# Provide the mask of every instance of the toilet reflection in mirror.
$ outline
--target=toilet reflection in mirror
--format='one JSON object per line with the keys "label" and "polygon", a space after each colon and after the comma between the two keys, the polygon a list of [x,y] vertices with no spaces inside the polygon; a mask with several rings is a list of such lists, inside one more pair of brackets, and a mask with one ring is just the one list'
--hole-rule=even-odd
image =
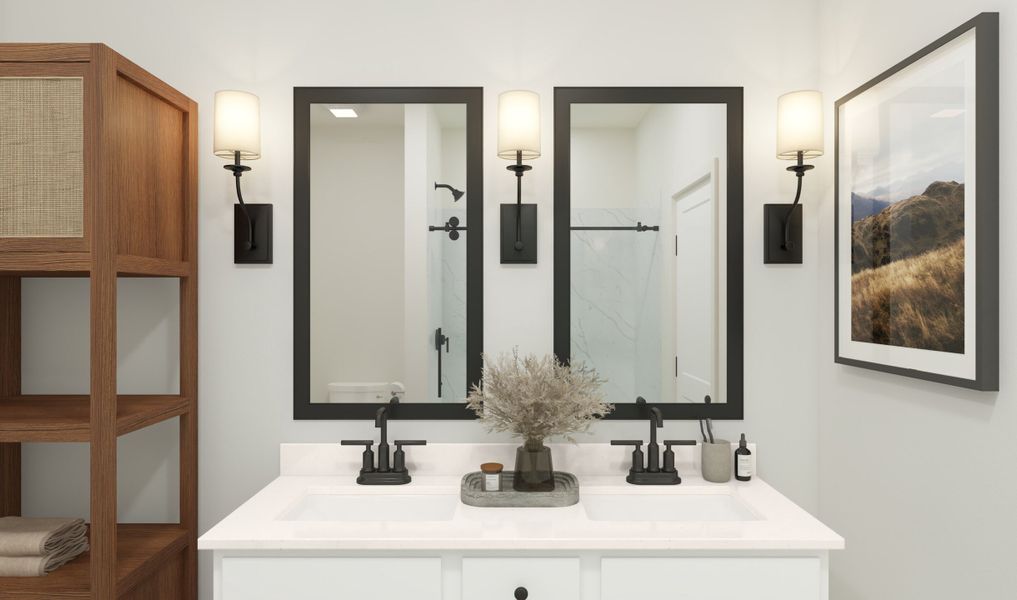
{"label": "toilet reflection in mirror", "polygon": [[724,403],[725,362],[723,356],[726,323],[724,235],[727,215],[724,188],[726,165],[726,107],[722,104],[606,104],[584,103],[570,106],[570,266],[569,345],[571,359],[594,367],[607,381],[605,388],[609,402],[630,403],[639,395],[654,403],[703,403],[706,397]]}
{"label": "toilet reflection in mirror", "polygon": [[393,396],[404,402],[462,403],[467,391],[467,267],[468,213],[466,104],[407,104],[395,103],[337,104],[310,104],[310,226],[310,402],[351,404],[387,402]]}

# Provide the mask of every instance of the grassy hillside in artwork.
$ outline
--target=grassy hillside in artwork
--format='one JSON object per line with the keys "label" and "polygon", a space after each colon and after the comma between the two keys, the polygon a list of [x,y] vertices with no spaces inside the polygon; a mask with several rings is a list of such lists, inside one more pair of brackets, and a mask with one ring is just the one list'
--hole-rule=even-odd
{"label": "grassy hillside in artwork", "polygon": [[964,260],[963,185],[955,182],[937,182],[929,186],[925,193],[891,205],[880,212],[854,223],[852,229],[852,339],[856,341],[956,353],[964,352]]}
{"label": "grassy hillside in artwork", "polygon": [[890,205],[876,214],[854,222],[852,226],[852,271],[856,273],[864,269],[878,267],[948,245],[964,236],[964,185],[956,182],[934,182],[923,193]]}

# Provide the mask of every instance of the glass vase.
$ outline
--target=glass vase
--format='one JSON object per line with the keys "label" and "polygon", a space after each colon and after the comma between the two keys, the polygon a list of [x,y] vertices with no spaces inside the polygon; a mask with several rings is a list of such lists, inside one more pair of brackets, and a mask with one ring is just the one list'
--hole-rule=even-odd
{"label": "glass vase", "polygon": [[517,448],[513,482],[513,488],[517,491],[551,491],[555,488],[551,449],[545,446],[542,439],[527,439],[523,445]]}

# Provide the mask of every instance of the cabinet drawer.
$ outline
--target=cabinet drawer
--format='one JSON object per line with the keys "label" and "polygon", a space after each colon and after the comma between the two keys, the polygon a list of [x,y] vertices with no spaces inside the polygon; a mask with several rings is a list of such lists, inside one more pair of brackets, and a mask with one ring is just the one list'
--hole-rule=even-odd
{"label": "cabinet drawer", "polygon": [[657,600],[729,600],[741,598],[748,600],[818,600],[823,597],[820,559],[807,557],[795,558],[691,558],[606,558],[602,560],[602,600],[631,600],[635,598],[653,598]]}
{"label": "cabinet drawer", "polygon": [[462,572],[462,600],[514,600],[514,591],[521,587],[527,589],[527,600],[580,600],[580,562],[578,558],[464,558]]}
{"label": "cabinet drawer", "polygon": [[442,566],[440,558],[350,558],[325,557],[235,557],[222,560],[222,600],[440,600],[442,596]]}

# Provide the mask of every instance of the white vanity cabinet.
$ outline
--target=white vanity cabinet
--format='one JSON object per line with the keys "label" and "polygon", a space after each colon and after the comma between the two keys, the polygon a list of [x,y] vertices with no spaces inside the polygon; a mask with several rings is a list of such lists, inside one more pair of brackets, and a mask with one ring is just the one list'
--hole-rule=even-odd
{"label": "white vanity cabinet", "polygon": [[581,600],[580,558],[576,557],[550,558],[473,558],[465,557],[462,562],[462,587],[461,600],[473,599],[514,600],[516,589],[523,588],[528,600]]}
{"label": "white vanity cabinet", "polygon": [[584,552],[569,556],[526,556],[524,552],[477,556],[445,552],[439,556],[393,557],[229,555],[216,557],[216,600],[457,600],[514,600],[520,587],[526,600],[828,600],[825,555],[813,556],[708,556],[624,555]]}
{"label": "white vanity cabinet", "polygon": [[510,464],[517,448],[511,444],[431,444],[415,449],[412,483],[398,486],[356,485],[361,456],[355,447],[315,444],[283,445],[280,476],[199,538],[199,549],[213,553],[214,600],[516,600],[523,597],[527,600],[828,600],[829,553],[844,547],[844,539],[756,476],[751,482],[708,483],[698,476],[693,453],[686,453],[679,466],[684,481],[677,486],[633,486],[624,482],[630,456],[606,444],[554,446],[556,466],[576,474],[582,482],[578,504],[557,508],[478,508],[460,501],[461,474],[488,459]]}
{"label": "white vanity cabinet", "polygon": [[437,557],[403,558],[373,558],[310,556],[236,556],[217,561],[216,568],[217,587],[215,597],[219,599],[245,600],[442,600],[442,560]]}
{"label": "white vanity cabinet", "polygon": [[813,600],[827,597],[826,581],[822,573],[821,559],[817,557],[733,557],[729,558],[707,557],[692,557],[670,558],[647,557],[643,558],[605,558],[601,563],[601,592],[598,600],[630,600],[634,598],[652,598],[656,600]]}

